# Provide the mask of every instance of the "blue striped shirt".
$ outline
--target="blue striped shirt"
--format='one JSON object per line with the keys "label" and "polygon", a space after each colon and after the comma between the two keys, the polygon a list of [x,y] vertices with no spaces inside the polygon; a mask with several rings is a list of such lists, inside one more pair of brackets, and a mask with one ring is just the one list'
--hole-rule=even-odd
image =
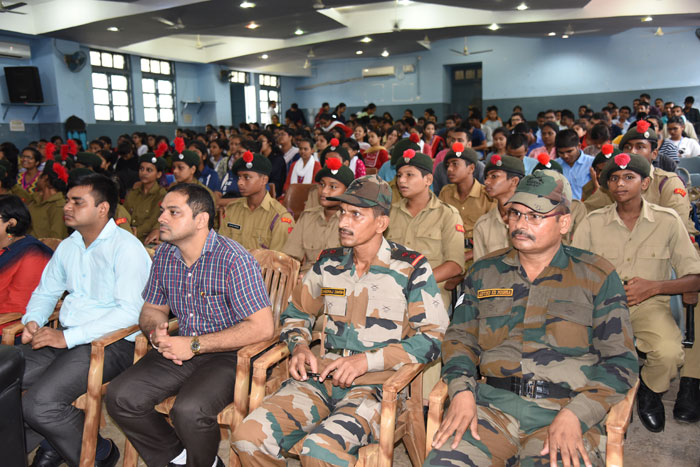
{"label": "blue striped shirt", "polygon": [[191,267],[187,267],[178,248],[174,244],[164,243],[156,250],[150,275],[143,296],[146,302],[159,306],[168,305],[179,322],[179,335],[192,336],[217,332],[233,326],[258,310],[271,306],[259,265],[252,255],[238,243],[226,237],[218,235],[214,230],[210,230],[201,255]]}

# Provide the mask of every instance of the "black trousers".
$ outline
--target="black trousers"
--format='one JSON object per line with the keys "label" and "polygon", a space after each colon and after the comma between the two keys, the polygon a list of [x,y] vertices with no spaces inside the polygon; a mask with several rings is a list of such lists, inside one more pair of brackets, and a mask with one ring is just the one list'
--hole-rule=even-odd
{"label": "black trousers", "polygon": [[[25,357],[25,367],[22,384],[22,389],[27,391],[22,398],[22,403],[25,426],[26,450],[30,452],[45,438],[61,455],[70,466],[77,466],[79,462],[84,421],[84,412],[71,405],[79,396],[86,392],[91,349],[89,343],[69,349],[58,349],[49,347],[33,350],[30,345],[17,346]],[[123,339],[106,347],[103,375],[103,381],[107,383],[133,363],[134,343]]]}
{"label": "black trousers", "polygon": [[[179,454],[183,448],[187,449],[187,467],[210,467],[215,460],[220,440],[220,434],[217,418],[218,413],[233,401],[236,370],[236,352],[225,352],[199,355],[185,362],[180,366],[165,358],[155,350],[151,350],[137,363],[118,377],[109,385],[106,396],[106,406],[110,415],[120,427],[148,466],[162,467]],[[155,411],[155,405],[173,394],[178,397],[169,415],[173,426],[168,423],[163,415]]]}

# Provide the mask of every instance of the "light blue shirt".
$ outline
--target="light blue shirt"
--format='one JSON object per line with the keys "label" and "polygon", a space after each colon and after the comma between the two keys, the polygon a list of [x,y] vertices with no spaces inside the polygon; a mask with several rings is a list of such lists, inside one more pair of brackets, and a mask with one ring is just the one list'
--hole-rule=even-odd
{"label": "light blue shirt", "polygon": [[391,182],[395,177],[397,172],[395,167],[391,165],[389,160],[382,165],[377,174],[381,179],[387,182]]}
{"label": "light blue shirt", "polygon": [[573,198],[580,200],[582,195],[582,187],[591,180],[590,171],[594,157],[586,154],[582,150],[579,157],[574,164],[573,167],[568,165],[561,157],[554,160],[563,167],[563,175],[566,177],[570,184],[572,189]]}
{"label": "light blue shirt", "polygon": [[[135,236],[120,228],[110,219],[93,243],[87,249],[80,233],[76,231],[59,245],[43,272],[39,285],[32,295],[22,320],[24,324],[34,321],[43,326],[53,311],[58,300],[66,290],[69,294],[64,299],[59,314],[59,321],[64,328],[63,333],[68,348],[88,343],[108,333],[137,323],[144,300],[141,296],[150,272],[151,260],[144,247]],[[133,341],[136,336],[132,335],[126,339]]]}
{"label": "light blue shirt", "polygon": [[539,161],[535,158],[526,156],[523,160],[525,170],[525,174],[528,175],[532,174],[534,168],[538,165]]}

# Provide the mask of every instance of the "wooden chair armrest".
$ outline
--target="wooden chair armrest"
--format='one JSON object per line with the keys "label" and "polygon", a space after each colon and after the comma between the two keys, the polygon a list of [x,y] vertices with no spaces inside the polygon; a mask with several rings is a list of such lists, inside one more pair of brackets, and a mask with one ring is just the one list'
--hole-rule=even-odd
{"label": "wooden chair armrest", "polygon": [[267,369],[278,363],[291,355],[289,349],[286,343],[279,343],[266,352],[253,363],[253,372],[252,383],[250,391],[249,406],[250,412],[260,406],[265,395],[265,384],[267,380]]}
{"label": "wooden chair armrest", "polygon": [[141,331],[137,323],[128,327],[116,330],[97,339],[92,342],[93,346],[105,347],[122,339],[136,332]]}
{"label": "wooden chair armrest", "polygon": [[634,399],[639,385],[638,381],[627,393],[623,400],[612,406],[609,412],[605,423],[607,431],[624,434],[629,426],[631,413],[632,413]]}
{"label": "wooden chair armrest", "polygon": [[[147,336],[142,333],[136,336],[136,345],[140,350],[145,346],[146,350],[150,346],[150,342]],[[171,334],[179,329],[179,325],[177,319],[173,318],[168,323],[168,334]]]}
{"label": "wooden chair armrest", "polygon": [[448,386],[444,381],[440,380],[432,390],[429,396],[429,407],[426,434],[426,456],[431,450],[434,437],[443,419],[445,403],[448,397]]}
{"label": "wooden chair armrest", "polygon": [[682,294],[682,303],[685,305],[697,305],[698,301],[698,293],[696,292],[687,292]]}
{"label": "wooden chair armrest", "polygon": [[21,319],[23,315],[23,313],[17,312],[15,313],[4,313],[0,314],[0,324],[4,324]]}
{"label": "wooden chair armrest", "polygon": [[274,336],[267,340],[245,346],[238,351],[238,358],[247,358],[249,359],[257,355],[263,351],[271,347],[279,342],[279,332],[276,332]]}
{"label": "wooden chair armrest", "polygon": [[397,393],[404,389],[424,368],[426,364],[415,363],[410,364],[406,364],[403,366],[386,381],[384,383],[382,388],[384,396],[385,400],[388,394],[393,394],[394,399]]}

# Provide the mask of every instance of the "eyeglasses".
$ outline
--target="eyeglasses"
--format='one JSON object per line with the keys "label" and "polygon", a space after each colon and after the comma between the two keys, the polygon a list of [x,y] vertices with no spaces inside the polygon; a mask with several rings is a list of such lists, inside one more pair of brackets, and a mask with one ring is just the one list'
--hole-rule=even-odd
{"label": "eyeglasses", "polygon": [[522,212],[516,209],[511,208],[508,212],[508,220],[514,222],[518,222],[524,216],[526,222],[531,225],[536,226],[540,225],[544,219],[561,215],[559,212],[547,214],[540,214],[533,212],[527,212],[529,213]]}

